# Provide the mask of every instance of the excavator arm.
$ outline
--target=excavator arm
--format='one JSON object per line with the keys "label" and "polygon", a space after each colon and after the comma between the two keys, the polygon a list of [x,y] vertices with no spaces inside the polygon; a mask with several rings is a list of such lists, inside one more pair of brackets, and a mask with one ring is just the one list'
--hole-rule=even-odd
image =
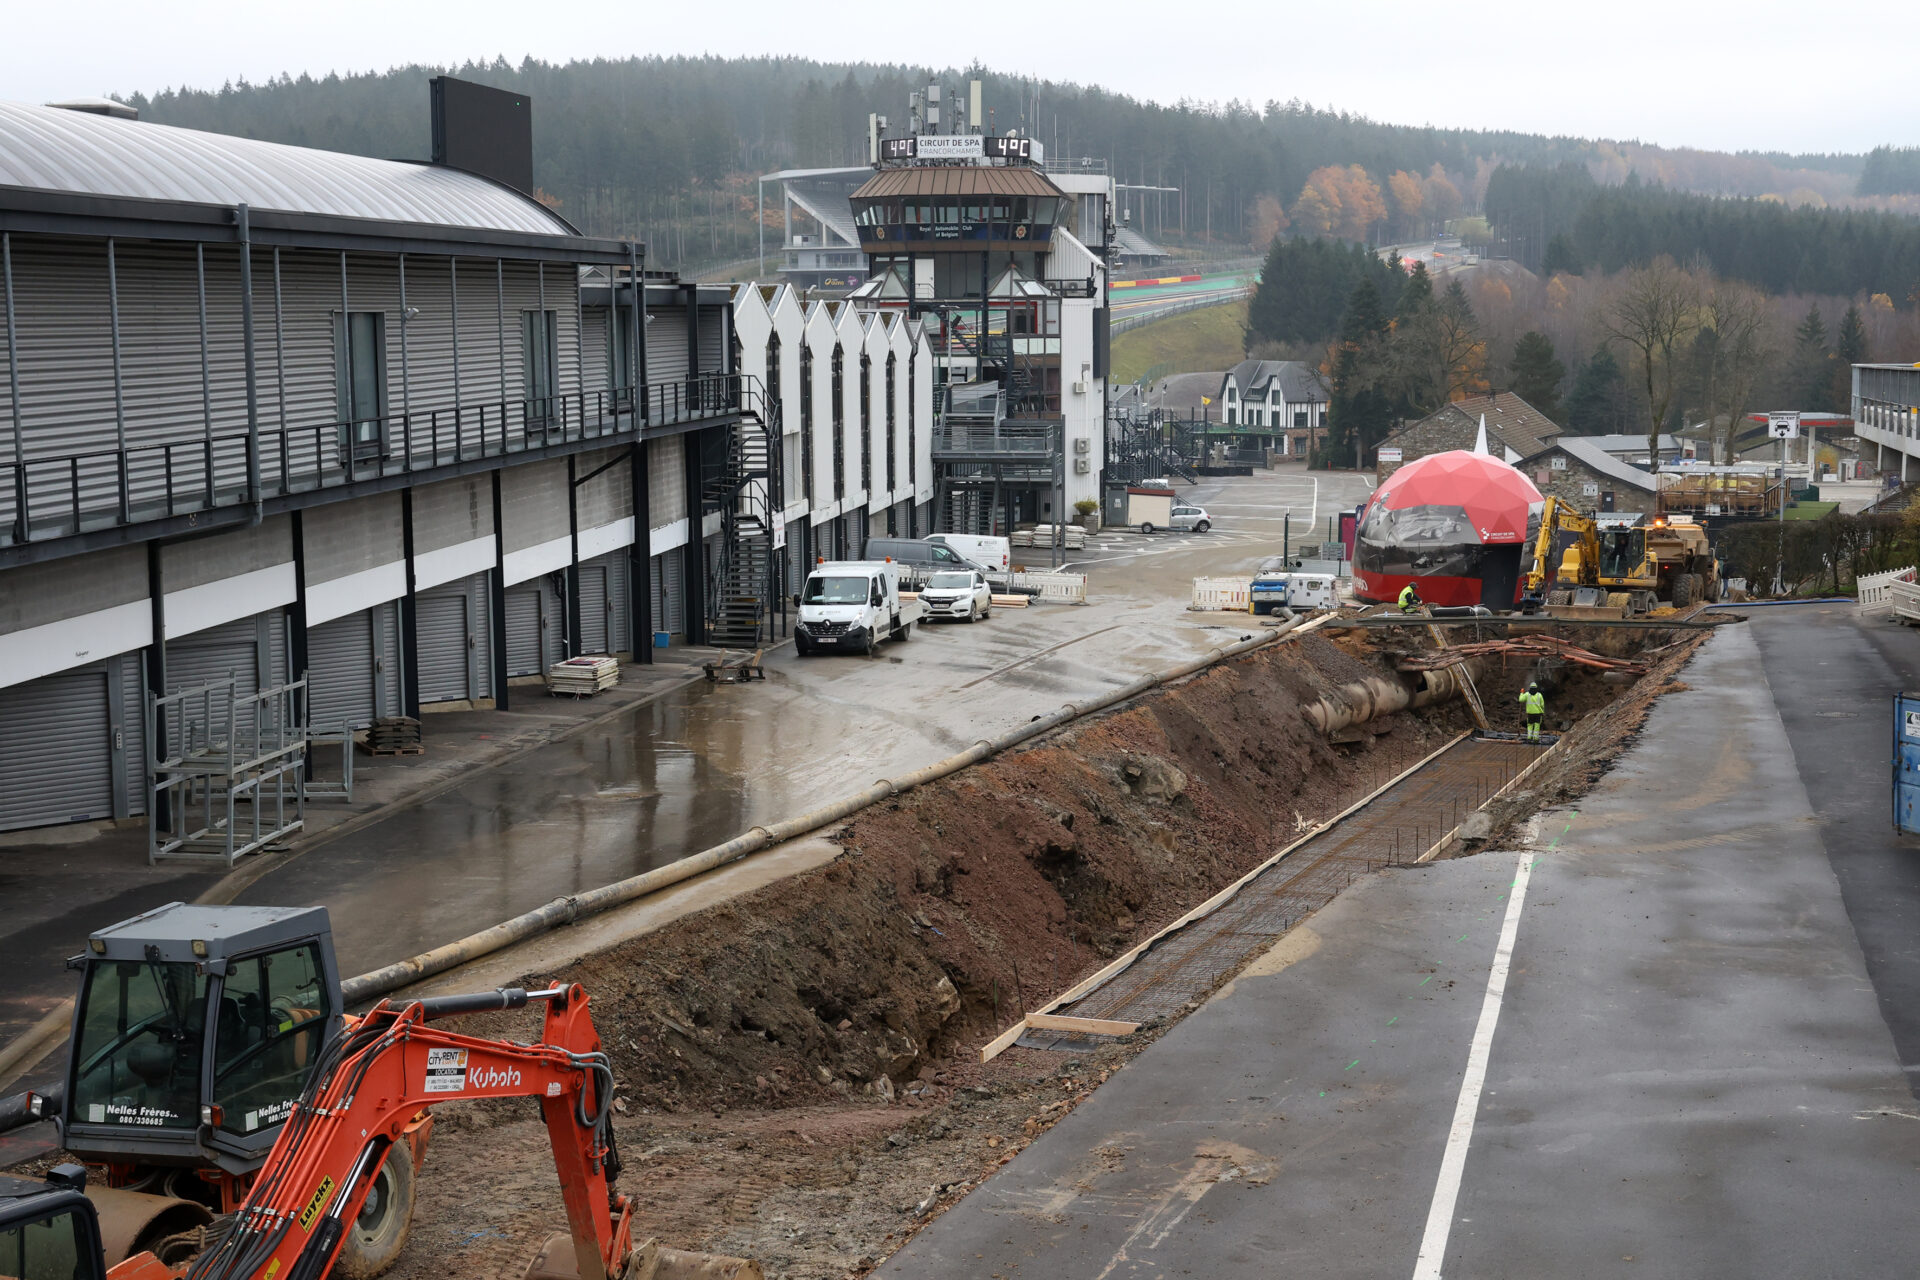
{"label": "excavator arm", "polygon": [[[191,1280],[323,1280],[333,1266],[347,1225],[354,1221],[385,1158],[407,1158],[401,1136],[424,1106],[460,1099],[538,1097],[549,1134],[581,1280],[605,1280],[623,1273],[632,1249],[629,1202],[613,1188],[620,1167],[607,1117],[612,1101],[612,1074],[590,1018],[584,989],[577,985],[534,992],[517,989],[423,1000],[396,1007],[383,1002],[329,1045],[303,1096],[295,1105],[230,1232],[185,1272]],[[429,1025],[436,1017],[523,1007],[536,1000],[546,1005],[541,1043],[526,1045],[456,1034]],[[144,1280],[151,1255],[140,1255],[112,1269],[108,1280]]]}
{"label": "excavator arm", "polygon": [[1553,584],[1565,586],[1592,586],[1597,580],[1599,546],[1595,522],[1559,498],[1551,497],[1546,500],[1540,525],[1525,578],[1525,593],[1530,596],[1540,596]]}

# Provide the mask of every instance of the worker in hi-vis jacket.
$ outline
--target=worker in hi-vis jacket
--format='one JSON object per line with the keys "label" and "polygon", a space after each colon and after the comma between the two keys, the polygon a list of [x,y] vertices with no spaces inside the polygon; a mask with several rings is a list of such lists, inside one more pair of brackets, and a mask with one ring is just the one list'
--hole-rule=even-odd
{"label": "worker in hi-vis jacket", "polygon": [[1403,589],[1398,598],[1398,609],[1404,614],[1411,614],[1417,611],[1423,603],[1413,582],[1409,581]]}
{"label": "worker in hi-vis jacket", "polygon": [[1536,680],[1520,694],[1518,700],[1522,706],[1526,721],[1526,739],[1530,742],[1538,742],[1540,737],[1540,729],[1544,714],[1545,699]]}

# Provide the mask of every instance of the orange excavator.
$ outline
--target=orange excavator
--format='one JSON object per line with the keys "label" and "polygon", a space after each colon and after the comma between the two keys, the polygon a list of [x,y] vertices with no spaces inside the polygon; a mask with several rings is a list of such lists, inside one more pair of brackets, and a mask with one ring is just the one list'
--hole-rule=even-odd
{"label": "orange excavator", "polygon": [[[45,1182],[0,1178],[0,1280],[325,1280],[386,1161],[413,1159],[408,1134],[432,1105],[455,1100],[537,1097],[547,1127],[570,1231],[549,1239],[526,1273],[526,1280],[666,1280],[676,1277],[757,1280],[762,1272],[756,1263],[632,1244],[632,1204],[614,1188],[621,1167],[610,1124],[614,1077],[591,1020],[587,994],[578,984],[530,992],[519,988],[378,1005],[327,1042],[238,1211],[213,1224],[209,1245],[189,1263],[169,1265],[146,1251],[107,1266],[93,1204],[85,1195],[85,1166],[59,1165]],[[453,1015],[526,1007],[530,1002],[545,1005],[540,1042],[528,1044],[463,1035],[430,1024]]]}

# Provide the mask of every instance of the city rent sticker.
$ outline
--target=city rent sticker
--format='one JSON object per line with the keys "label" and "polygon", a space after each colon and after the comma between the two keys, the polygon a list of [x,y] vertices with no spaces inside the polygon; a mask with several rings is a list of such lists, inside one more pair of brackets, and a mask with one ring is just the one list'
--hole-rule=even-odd
{"label": "city rent sticker", "polygon": [[429,1048],[423,1091],[429,1093],[461,1092],[464,1088],[468,1054],[466,1049],[446,1048]]}

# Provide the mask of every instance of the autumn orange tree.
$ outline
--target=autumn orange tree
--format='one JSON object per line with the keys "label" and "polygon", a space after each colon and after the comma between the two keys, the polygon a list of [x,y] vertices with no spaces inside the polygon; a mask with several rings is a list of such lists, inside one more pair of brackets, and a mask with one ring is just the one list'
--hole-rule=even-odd
{"label": "autumn orange tree", "polygon": [[1394,207],[1396,234],[1407,237],[1419,236],[1424,228],[1422,213],[1425,203],[1425,185],[1420,178],[1404,170],[1393,172],[1388,179],[1388,191]]}
{"label": "autumn orange tree", "polygon": [[1331,165],[1314,170],[1303,186],[1292,212],[1293,221],[1301,230],[1352,241],[1366,241],[1374,227],[1387,218],[1386,204],[1379,187],[1360,165],[1339,166]]}

